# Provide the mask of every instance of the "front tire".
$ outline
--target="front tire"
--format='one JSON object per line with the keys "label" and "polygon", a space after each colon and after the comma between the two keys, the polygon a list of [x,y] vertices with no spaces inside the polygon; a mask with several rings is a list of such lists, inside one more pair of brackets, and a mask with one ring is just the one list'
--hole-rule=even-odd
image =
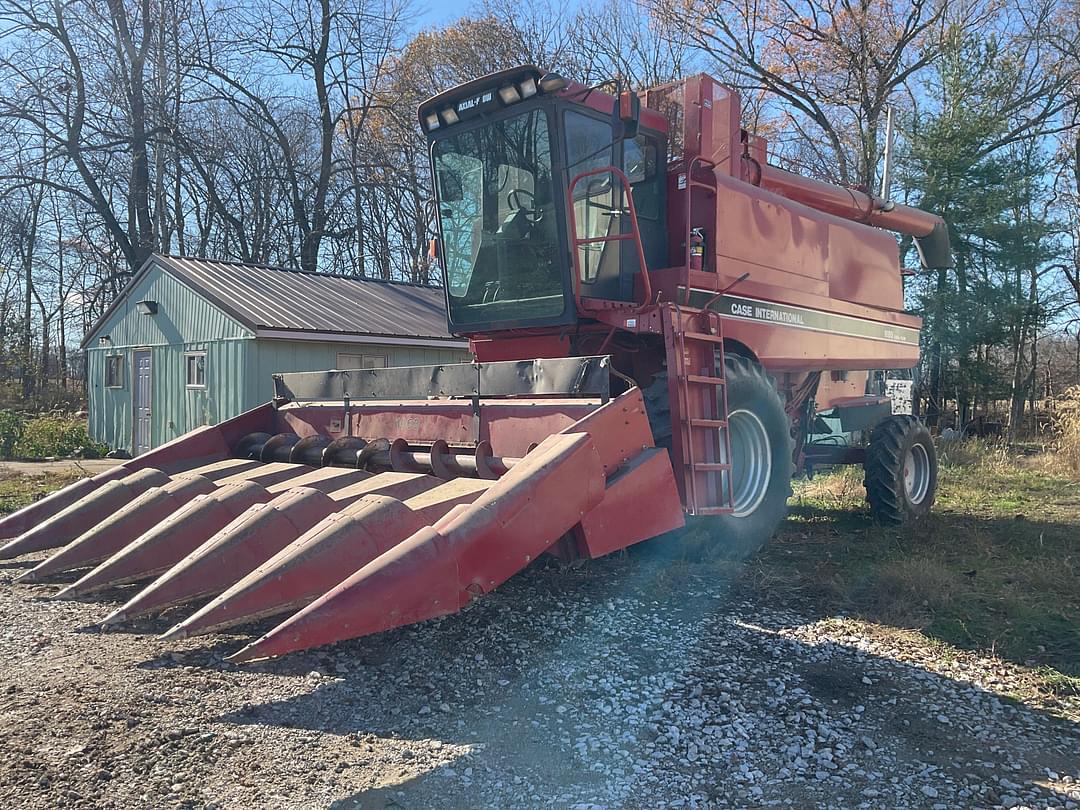
{"label": "front tire", "polygon": [[935,499],[937,479],[937,464],[936,453],[929,431],[917,418],[906,415],[895,415],[884,420],[874,428],[864,464],[866,496],[874,519],[883,524],[900,525],[916,521],[928,515]]}
{"label": "front tire", "polygon": [[728,515],[713,516],[704,520],[710,542],[707,555],[744,558],[758,550],[775,532],[786,516],[791,489],[793,442],[790,422],[780,395],[772,380],[759,363],[744,357],[730,354],[725,356],[733,480],[734,512]]}
{"label": "front tire", "polygon": [[[793,445],[789,420],[777,389],[763,368],[754,361],[737,355],[726,355],[725,360],[733,460],[735,511],[731,515],[688,517],[687,526],[680,534],[682,551],[686,556],[698,559],[723,558],[745,558],[762,546],[774,533],[787,514],[787,501],[790,495]],[[647,410],[657,446],[671,447],[672,433],[666,373],[660,373],[643,392]]]}

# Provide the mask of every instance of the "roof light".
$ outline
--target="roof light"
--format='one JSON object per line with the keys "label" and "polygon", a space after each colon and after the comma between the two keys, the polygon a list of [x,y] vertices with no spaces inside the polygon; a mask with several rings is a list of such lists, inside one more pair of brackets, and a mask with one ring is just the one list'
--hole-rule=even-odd
{"label": "roof light", "polygon": [[438,114],[433,112],[428,114],[425,118],[425,125],[427,130],[430,131],[437,129],[440,125]]}
{"label": "roof light", "polygon": [[532,77],[528,77],[518,85],[522,98],[527,99],[535,95],[538,91],[536,80]]}
{"label": "roof light", "polygon": [[509,85],[499,89],[498,93],[500,98],[504,104],[509,105],[517,102],[521,100],[521,94],[515,86]]}
{"label": "roof light", "polygon": [[542,77],[539,82],[539,89],[545,93],[553,93],[558,92],[566,88],[569,84],[569,80],[557,73],[549,72]]}
{"label": "roof light", "polygon": [[458,114],[451,106],[442,110],[440,114],[443,122],[448,126],[456,124],[460,119]]}

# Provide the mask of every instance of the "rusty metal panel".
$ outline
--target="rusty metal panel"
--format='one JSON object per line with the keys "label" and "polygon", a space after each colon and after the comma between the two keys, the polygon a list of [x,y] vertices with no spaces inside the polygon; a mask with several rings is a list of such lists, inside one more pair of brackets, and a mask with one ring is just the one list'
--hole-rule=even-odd
{"label": "rusty metal panel", "polygon": [[585,357],[536,359],[475,364],[479,367],[479,391],[481,396],[549,396],[600,397],[606,400],[610,395],[610,356],[587,356]]}
{"label": "rusty metal panel", "polygon": [[281,401],[310,401],[343,400],[346,396],[353,400],[397,400],[478,396],[479,377],[477,364],[462,363],[444,365],[289,373],[274,375],[275,399]]}

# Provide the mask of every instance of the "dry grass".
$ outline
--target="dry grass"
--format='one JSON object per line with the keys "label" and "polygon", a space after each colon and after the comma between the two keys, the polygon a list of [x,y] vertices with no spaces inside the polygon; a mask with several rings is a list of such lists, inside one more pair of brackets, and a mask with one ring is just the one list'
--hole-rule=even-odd
{"label": "dry grass", "polygon": [[861,469],[849,468],[796,483],[791,516],[775,540],[750,561],[743,581],[763,598],[790,604],[796,601],[826,616],[839,612],[864,620],[912,632],[943,646],[997,656],[1029,669],[1040,690],[1065,695],[1080,695],[1080,488],[1074,472],[1062,465],[1060,447],[1045,453],[1021,451],[996,442],[965,441],[942,448],[937,504],[931,517],[917,526],[894,531],[873,525],[864,500]]}
{"label": "dry grass", "polygon": [[62,473],[48,473],[34,476],[15,473],[0,472],[0,516],[7,514],[43,497],[51,492],[64,486],[83,476],[75,471]]}
{"label": "dry grass", "polygon": [[849,466],[838,468],[835,472],[817,475],[811,479],[792,482],[796,501],[821,503],[835,509],[848,509],[861,504],[865,496],[865,490],[863,486],[863,473],[860,467]]}
{"label": "dry grass", "polygon": [[1064,472],[1080,475],[1080,386],[1075,386],[1070,389],[1056,403],[1056,409],[1053,423],[1054,437],[1052,448],[1054,460]]}

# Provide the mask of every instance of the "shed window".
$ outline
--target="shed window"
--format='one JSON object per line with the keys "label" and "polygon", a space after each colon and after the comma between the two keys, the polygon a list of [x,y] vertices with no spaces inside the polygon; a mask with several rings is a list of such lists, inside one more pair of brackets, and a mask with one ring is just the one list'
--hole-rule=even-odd
{"label": "shed window", "polygon": [[123,388],[123,355],[112,355],[106,357],[105,364],[105,386],[111,388]]}
{"label": "shed window", "polygon": [[338,353],[337,358],[336,368],[340,370],[380,368],[386,368],[388,364],[387,355],[365,354]]}
{"label": "shed window", "polygon": [[206,388],[206,352],[185,353],[186,377],[186,388],[198,388],[202,389]]}

